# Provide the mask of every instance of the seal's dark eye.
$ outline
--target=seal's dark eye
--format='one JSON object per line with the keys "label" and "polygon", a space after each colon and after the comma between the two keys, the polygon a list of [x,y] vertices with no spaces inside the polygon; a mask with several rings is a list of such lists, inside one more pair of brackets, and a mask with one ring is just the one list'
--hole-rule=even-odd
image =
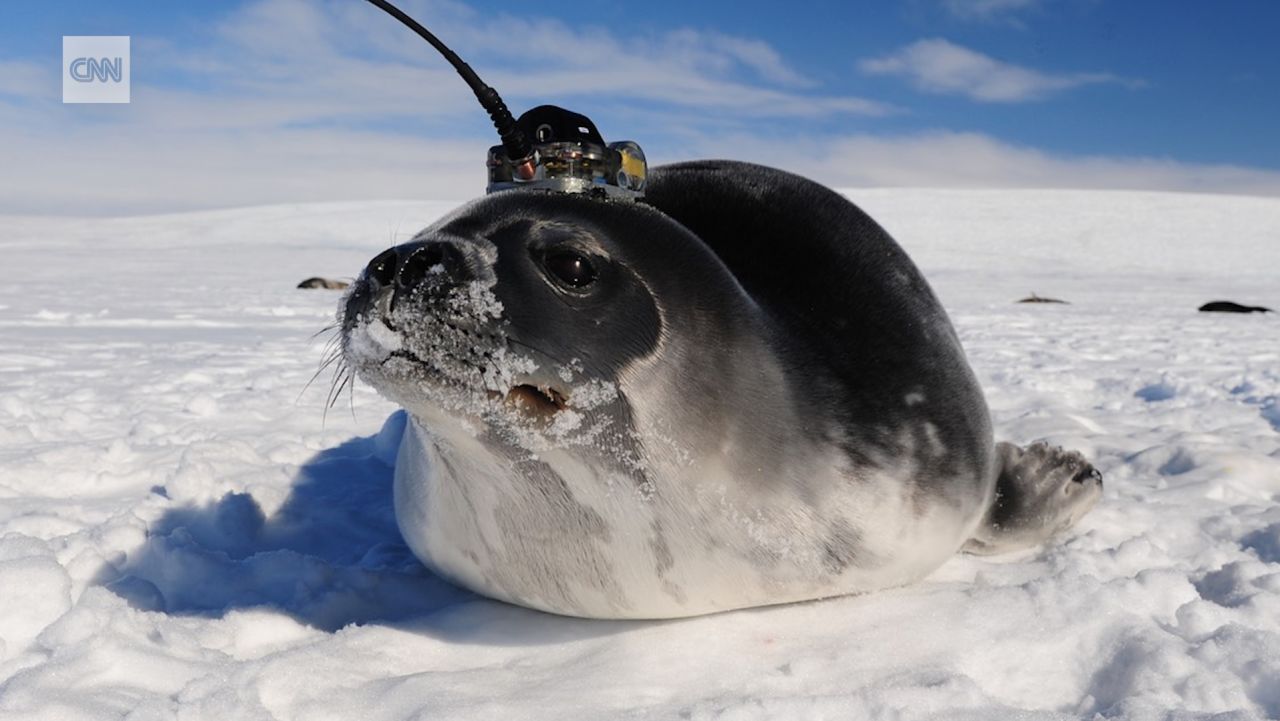
{"label": "seal's dark eye", "polygon": [[544,259],[545,268],[559,281],[573,288],[583,288],[593,283],[597,277],[597,271],[590,260],[576,251],[565,249],[560,249],[549,252]]}

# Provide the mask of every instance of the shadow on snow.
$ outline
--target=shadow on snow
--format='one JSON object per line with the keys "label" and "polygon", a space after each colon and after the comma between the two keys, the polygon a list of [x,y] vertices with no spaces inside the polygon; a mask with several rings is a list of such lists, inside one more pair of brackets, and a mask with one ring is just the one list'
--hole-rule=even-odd
{"label": "shadow on snow", "polygon": [[233,492],[206,506],[173,508],[149,528],[147,540],[121,568],[106,566],[96,581],[140,610],[218,618],[235,609],[272,608],[315,628],[333,631],[351,624],[382,623],[439,637],[493,644],[553,642],[620,631],[631,624],[623,622],[591,622],[555,616],[487,600],[429,573],[410,552],[395,523],[392,494],[393,464],[405,423],[404,411],[391,415],[378,435],[356,438],[317,454],[301,468],[288,498],[277,513],[268,519],[251,495]]}

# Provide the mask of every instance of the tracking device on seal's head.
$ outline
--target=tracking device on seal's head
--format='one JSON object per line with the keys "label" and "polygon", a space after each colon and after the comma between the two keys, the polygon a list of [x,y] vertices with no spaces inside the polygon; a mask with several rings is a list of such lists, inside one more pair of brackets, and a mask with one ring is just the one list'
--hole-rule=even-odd
{"label": "tracking device on seal's head", "polygon": [[647,171],[645,156],[639,145],[631,141],[606,143],[592,121],[585,116],[553,105],[537,106],[515,119],[494,89],[486,85],[470,67],[423,26],[386,0],[367,0],[413,30],[442,54],[466,81],[490,116],[503,143],[492,147],[487,155],[488,193],[511,189],[525,189],[580,194],[609,199],[639,200],[643,197]]}

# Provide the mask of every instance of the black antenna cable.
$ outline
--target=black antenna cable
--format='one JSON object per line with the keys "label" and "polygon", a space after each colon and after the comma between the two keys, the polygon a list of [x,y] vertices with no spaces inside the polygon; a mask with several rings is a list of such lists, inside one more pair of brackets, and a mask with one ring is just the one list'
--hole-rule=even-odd
{"label": "black antenna cable", "polygon": [[528,177],[532,177],[534,169],[531,157],[533,153],[531,145],[497,91],[483,82],[471,67],[421,24],[386,0],[367,0],[411,29],[439,51],[471,88],[491,119],[500,137],[512,166],[518,172],[527,168]]}

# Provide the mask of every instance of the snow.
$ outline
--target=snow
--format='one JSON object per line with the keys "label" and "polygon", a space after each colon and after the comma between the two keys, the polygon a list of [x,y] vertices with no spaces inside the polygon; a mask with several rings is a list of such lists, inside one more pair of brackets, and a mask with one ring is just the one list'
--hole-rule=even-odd
{"label": "snow", "polygon": [[[326,413],[327,374],[307,386],[322,357],[339,294],[293,287],[306,276],[351,277],[375,254],[450,209],[446,203],[398,202],[281,206],[123,219],[0,217],[0,251],[7,276],[0,295],[0,719],[245,719],[652,718],[1245,719],[1280,717],[1280,317],[1196,313],[1200,303],[1221,299],[1280,308],[1280,200],[1129,192],[875,190],[848,192],[899,239],[922,267],[949,310],[988,395],[998,436],[1021,443],[1039,439],[1080,449],[1106,473],[1106,497],[1074,530],[1048,547],[1010,557],[957,557],[920,584],[875,594],[668,622],[595,622],[550,616],[479,598],[425,574],[403,544],[392,519],[389,479],[404,416],[362,385]],[[1071,301],[1069,305],[1011,303],[1032,293]]]}

